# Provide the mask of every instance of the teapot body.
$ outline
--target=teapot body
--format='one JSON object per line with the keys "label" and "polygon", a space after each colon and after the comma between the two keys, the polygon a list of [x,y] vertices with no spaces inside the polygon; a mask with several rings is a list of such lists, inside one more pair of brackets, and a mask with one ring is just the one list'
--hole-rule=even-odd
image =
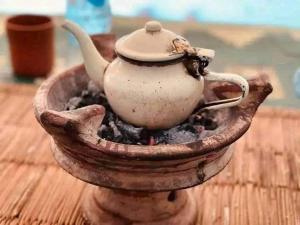
{"label": "teapot body", "polygon": [[104,75],[104,91],[107,97],[109,103],[115,113],[124,120],[136,126],[142,126],[151,129],[160,129],[169,128],[178,124],[188,118],[203,97],[204,81],[203,77],[196,79],[189,75],[183,63],[179,62],[175,64],[159,66],[157,65],[139,65],[128,62],[123,59],[118,57],[113,62],[108,65]]}

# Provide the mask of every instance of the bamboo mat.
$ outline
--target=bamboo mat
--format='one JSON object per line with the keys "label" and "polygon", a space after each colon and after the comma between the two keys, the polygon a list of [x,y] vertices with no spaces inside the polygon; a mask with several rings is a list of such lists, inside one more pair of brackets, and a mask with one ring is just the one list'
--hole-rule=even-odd
{"label": "bamboo mat", "polygon": [[[199,200],[199,224],[208,225],[257,225],[300,225],[300,111],[282,110],[277,109],[263,108],[257,114],[250,129],[244,137],[237,142],[233,158],[225,170],[205,184],[194,189]],[[0,84],[0,224],[84,224],[80,209],[81,196],[87,185],[83,182],[74,178],[59,168],[52,156],[49,147],[49,138],[39,125],[34,118],[32,107],[32,98],[36,90],[35,86],[12,84],[8,85]]]}

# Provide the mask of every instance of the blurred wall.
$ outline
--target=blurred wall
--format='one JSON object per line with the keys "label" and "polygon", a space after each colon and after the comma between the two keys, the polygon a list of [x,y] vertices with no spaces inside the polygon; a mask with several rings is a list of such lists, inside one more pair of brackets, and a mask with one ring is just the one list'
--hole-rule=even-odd
{"label": "blurred wall", "polygon": [[[300,0],[216,0],[212,1],[202,0],[110,0],[112,7],[113,14],[120,16],[147,16],[163,20],[194,20],[203,22],[220,23],[272,25],[292,27],[300,28]],[[63,15],[65,10],[65,4],[66,0],[0,0],[0,13],[42,13]]]}

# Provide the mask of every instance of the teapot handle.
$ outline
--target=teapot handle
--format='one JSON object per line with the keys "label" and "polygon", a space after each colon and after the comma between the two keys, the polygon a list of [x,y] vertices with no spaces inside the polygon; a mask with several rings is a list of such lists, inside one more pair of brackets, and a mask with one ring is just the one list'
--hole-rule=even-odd
{"label": "teapot handle", "polygon": [[242,95],[238,97],[227,99],[214,101],[206,103],[205,103],[203,108],[200,109],[220,109],[222,108],[235,106],[237,105],[248,95],[249,91],[249,85],[247,81],[247,80],[240,76],[235,74],[225,73],[220,73],[212,72],[208,71],[207,75],[203,77],[205,80],[210,81],[224,81],[236,84],[240,87],[242,91]]}

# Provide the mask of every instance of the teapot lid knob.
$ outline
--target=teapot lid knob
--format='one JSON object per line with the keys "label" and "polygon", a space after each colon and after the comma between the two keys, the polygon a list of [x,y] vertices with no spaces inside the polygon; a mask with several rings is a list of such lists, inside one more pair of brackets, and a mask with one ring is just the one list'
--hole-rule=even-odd
{"label": "teapot lid knob", "polygon": [[150,21],[146,23],[145,26],[146,32],[159,32],[162,28],[162,26],[160,22],[156,21]]}

